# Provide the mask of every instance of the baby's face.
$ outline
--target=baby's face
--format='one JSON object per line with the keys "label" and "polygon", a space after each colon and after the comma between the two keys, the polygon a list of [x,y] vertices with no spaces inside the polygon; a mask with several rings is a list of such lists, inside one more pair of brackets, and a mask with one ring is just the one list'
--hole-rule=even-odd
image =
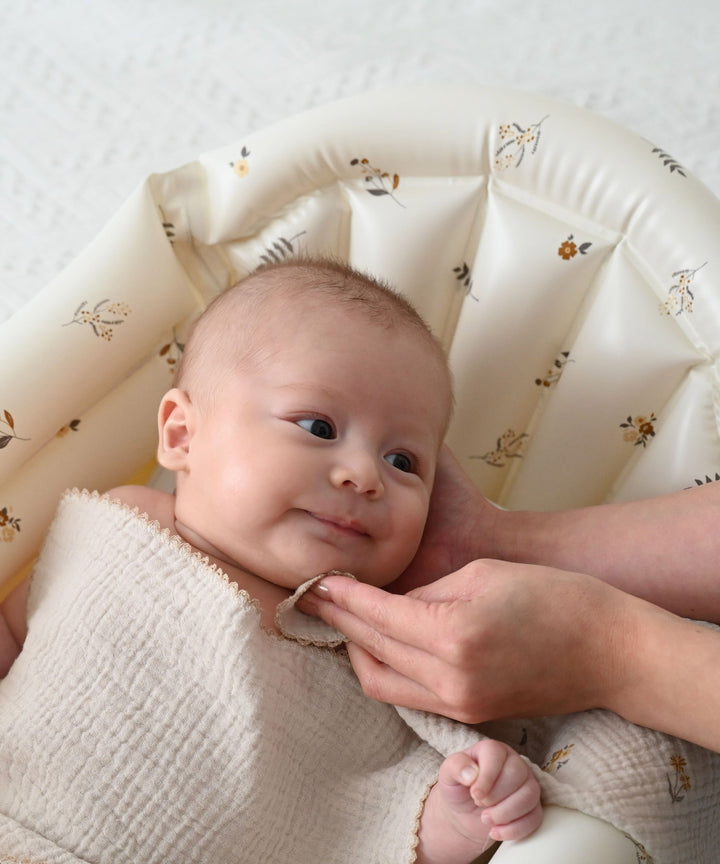
{"label": "baby's face", "polygon": [[273,314],[259,358],[227,378],[212,406],[196,422],[190,446],[188,468],[178,486],[177,519],[243,569],[291,590],[315,575],[332,569],[345,570],[374,585],[386,585],[402,572],[414,556],[422,535],[449,403],[445,375],[425,340],[406,326],[388,331],[358,315],[331,307],[310,312]]}

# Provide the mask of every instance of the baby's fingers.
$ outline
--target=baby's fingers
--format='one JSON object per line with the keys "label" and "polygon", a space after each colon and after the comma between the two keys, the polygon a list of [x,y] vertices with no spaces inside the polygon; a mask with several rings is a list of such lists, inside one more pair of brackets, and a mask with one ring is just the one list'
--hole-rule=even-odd
{"label": "baby's fingers", "polygon": [[482,816],[482,820],[490,829],[490,835],[495,840],[518,840],[527,836],[537,829],[542,821],[542,810],[540,802],[539,786],[533,776],[529,780],[513,793],[495,805],[485,809]]}
{"label": "baby's fingers", "polygon": [[[494,840],[521,840],[531,834],[540,827],[542,820],[542,808],[539,800],[535,799],[536,803],[529,811],[522,816],[509,822],[502,821],[504,818],[502,809],[504,802],[489,808],[483,812],[482,820],[490,831],[490,837]],[[518,789],[518,794],[522,791]]]}
{"label": "baby's fingers", "polygon": [[477,806],[491,806],[504,799],[522,786],[532,774],[530,768],[508,745],[493,739],[482,739],[464,752],[477,764],[477,776],[471,785],[470,793]]}
{"label": "baby's fingers", "polygon": [[445,798],[455,806],[465,805],[470,808],[474,808],[478,805],[472,800],[470,788],[477,779],[479,771],[477,763],[468,755],[463,752],[458,752],[446,758],[439,769],[438,784],[442,786]]}

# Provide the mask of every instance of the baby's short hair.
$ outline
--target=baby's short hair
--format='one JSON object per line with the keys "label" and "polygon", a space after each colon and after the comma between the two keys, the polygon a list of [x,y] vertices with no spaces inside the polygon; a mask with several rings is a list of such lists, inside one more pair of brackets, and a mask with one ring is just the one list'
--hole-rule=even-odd
{"label": "baby's short hair", "polygon": [[[381,280],[363,273],[343,262],[328,258],[301,258],[297,257],[261,266],[214,299],[194,324],[186,341],[183,355],[176,374],[176,386],[186,389],[201,389],[212,394],[213,383],[222,373],[223,367],[229,371],[245,361],[251,361],[260,347],[258,336],[263,333],[263,317],[270,313],[270,302],[280,300],[285,304],[301,304],[303,300],[338,305],[347,309],[348,313],[360,314],[379,326],[390,330],[400,327],[415,331],[427,340],[428,350],[434,352],[447,377],[449,392],[452,388],[445,353],[429,327],[412,304],[402,295]],[[298,313],[298,326],[302,326],[302,315]]]}

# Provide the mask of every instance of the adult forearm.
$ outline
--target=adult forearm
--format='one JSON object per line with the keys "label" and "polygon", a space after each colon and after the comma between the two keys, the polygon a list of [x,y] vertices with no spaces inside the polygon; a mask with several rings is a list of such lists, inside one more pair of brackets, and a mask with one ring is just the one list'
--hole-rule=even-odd
{"label": "adult forearm", "polygon": [[616,687],[608,689],[604,706],[635,723],[653,728],[720,752],[720,631],[673,615],[642,601],[635,601],[625,617],[625,635],[621,656],[615,658]]}
{"label": "adult forearm", "polygon": [[685,617],[720,621],[720,482],[667,496],[615,505],[606,505],[559,512],[498,512],[493,525],[494,556],[499,558],[524,563],[536,563],[592,574],[626,591],[649,600]]}

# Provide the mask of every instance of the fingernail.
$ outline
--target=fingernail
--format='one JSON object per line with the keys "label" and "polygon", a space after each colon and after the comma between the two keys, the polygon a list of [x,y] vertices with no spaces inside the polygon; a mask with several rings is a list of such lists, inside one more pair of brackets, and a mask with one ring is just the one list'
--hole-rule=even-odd
{"label": "fingernail", "polygon": [[330,593],[328,588],[320,582],[318,582],[309,589],[311,593],[317,594],[318,596],[328,598]]}
{"label": "fingernail", "polygon": [[477,769],[471,766],[466,766],[460,773],[460,781],[465,785],[469,785],[476,779],[477,775]]}

